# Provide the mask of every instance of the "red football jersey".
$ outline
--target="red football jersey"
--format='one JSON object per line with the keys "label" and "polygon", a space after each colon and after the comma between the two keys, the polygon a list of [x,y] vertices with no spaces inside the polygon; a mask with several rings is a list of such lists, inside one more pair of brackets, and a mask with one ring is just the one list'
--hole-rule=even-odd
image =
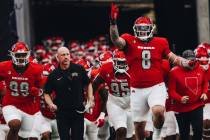
{"label": "red football jersey", "polygon": [[131,87],[138,88],[143,88],[150,87],[159,83],[163,82],[163,77],[162,73],[161,66],[162,59],[166,57],[170,52],[168,41],[164,38],[156,37],[152,38],[152,40],[147,43],[144,43],[139,39],[129,34],[123,34],[121,37],[126,40],[127,46],[125,49],[125,53],[128,64],[130,71],[130,77]]}
{"label": "red football jersey", "polygon": [[39,111],[40,109],[40,104],[36,103],[36,98],[40,98],[38,97],[31,96],[29,92],[30,88],[35,87],[39,88],[44,85],[43,84],[42,75],[42,71],[43,69],[41,65],[30,62],[26,70],[21,74],[22,73],[17,73],[13,66],[13,65],[12,61],[6,61],[0,63],[0,79],[5,81],[6,85],[6,94],[3,99],[2,104],[4,106],[9,105],[13,105],[24,112],[25,112],[32,115]]}
{"label": "red football jersey", "polygon": [[[172,99],[176,100],[176,101],[173,105],[173,110],[177,112],[187,112],[195,109],[200,106],[204,105],[204,102],[200,100],[200,97],[202,93],[207,93],[208,89],[208,82],[207,78],[205,74],[206,74],[203,68],[198,65],[192,70],[187,70],[183,68],[177,66],[172,69],[169,75],[169,94]],[[187,104],[182,104],[181,101],[182,96],[189,96],[189,100]]]}
{"label": "red football jersey", "polygon": [[100,74],[99,74],[101,78],[105,79],[104,80],[107,84],[109,91],[109,93],[113,95],[118,97],[122,97],[125,96],[130,95],[130,79],[128,75],[124,74],[120,74],[116,75],[114,69],[113,64],[114,63],[111,62],[107,63],[103,65],[102,66],[100,70]]}

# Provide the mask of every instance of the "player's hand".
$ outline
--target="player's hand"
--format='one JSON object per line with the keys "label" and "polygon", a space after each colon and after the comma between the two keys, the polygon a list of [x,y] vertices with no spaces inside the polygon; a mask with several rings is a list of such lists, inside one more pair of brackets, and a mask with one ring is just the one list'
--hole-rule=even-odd
{"label": "player's hand", "polygon": [[192,70],[195,66],[197,62],[196,60],[184,60],[182,63],[183,67],[189,69],[191,69]]}
{"label": "player's hand", "polygon": [[181,103],[186,104],[189,100],[189,96],[183,96],[181,99]]}
{"label": "player's hand", "polygon": [[208,98],[207,94],[205,93],[203,93],[200,98],[202,101],[206,101]]}
{"label": "player's hand", "polygon": [[54,112],[57,111],[57,106],[56,105],[52,103],[52,104],[49,105],[49,107],[50,111]]}
{"label": "player's hand", "polygon": [[43,93],[41,89],[36,87],[32,87],[29,91],[29,94],[36,97],[41,95]]}
{"label": "player's hand", "polygon": [[111,15],[110,16],[111,20],[117,20],[119,13],[119,9],[117,5],[113,3],[111,5]]}
{"label": "player's hand", "polygon": [[101,112],[99,116],[95,122],[95,125],[98,127],[102,127],[104,125],[105,121],[105,113],[103,112]]}

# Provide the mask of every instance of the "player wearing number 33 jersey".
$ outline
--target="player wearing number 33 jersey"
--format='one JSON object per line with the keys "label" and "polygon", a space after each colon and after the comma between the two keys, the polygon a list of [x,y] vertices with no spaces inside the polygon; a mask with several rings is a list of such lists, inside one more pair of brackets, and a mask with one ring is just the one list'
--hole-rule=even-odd
{"label": "player wearing number 33 jersey", "polygon": [[125,57],[124,53],[121,51],[117,51],[116,49],[113,54],[113,62],[110,62],[103,65],[102,66],[99,75],[94,82],[99,83],[100,80],[102,84],[104,82],[107,84],[109,92],[107,104],[107,110],[109,119],[111,123],[114,127],[116,132],[116,137],[119,138],[123,136],[124,136],[123,139],[130,138],[132,137],[133,131],[133,123],[131,118],[130,105],[130,76],[128,71],[129,71]]}
{"label": "player wearing number 33 jersey", "polygon": [[[42,66],[29,61],[30,51],[27,46],[24,42],[18,42],[14,44],[10,52],[12,59],[11,61],[0,62],[0,79],[5,81],[6,85],[6,93],[3,99],[2,103],[3,107],[2,111],[5,119],[10,128],[10,131],[8,135],[8,139],[17,139],[17,134],[23,138],[29,138],[33,135],[31,131],[33,126],[34,119],[39,117],[41,115],[40,108],[40,103],[36,102],[35,98],[39,98],[40,88],[43,82],[42,77]],[[19,129],[16,128],[21,128]]]}

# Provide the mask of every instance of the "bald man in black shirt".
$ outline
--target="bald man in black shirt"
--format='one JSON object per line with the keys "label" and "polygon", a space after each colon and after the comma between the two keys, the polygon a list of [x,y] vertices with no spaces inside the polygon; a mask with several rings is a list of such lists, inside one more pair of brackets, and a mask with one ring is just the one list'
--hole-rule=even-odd
{"label": "bald man in black shirt", "polygon": [[[71,137],[71,140],[83,140],[84,122],[84,116],[83,112],[85,108],[83,104],[84,98],[84,89],[87,88],[87,102],[89,107],[94,107],[94,99],[92,85],[88,76],[84,68],[81,66],[70,62],[70,54],[69,50],[65,47],[59,47],[57,54],[57,58],[59,62],[59,67],[54,70],[49,76],[44,88],[45,92],[44,96],[47,103],[52,111],[56,111],[56,117],[60,139],[63,140],[69,140]],[[54,90],[56,93],[55,104],[50,97],[50,95]]]}

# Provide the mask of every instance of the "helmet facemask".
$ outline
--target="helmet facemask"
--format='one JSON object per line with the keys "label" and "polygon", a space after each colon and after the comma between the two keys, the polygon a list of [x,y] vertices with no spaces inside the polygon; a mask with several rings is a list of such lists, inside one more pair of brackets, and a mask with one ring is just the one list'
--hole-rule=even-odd
{"label": "helmet facemask", "polygon": [[128,66],[125,58],[113,58],[114,65],[115,75],[118,73],[123,74],[124,73],[130,77],[130,76],[127,71],[128,71]]}
{"label": "helmet facemask", "polygon": [[134,34],[134,35],[142,41],[147,41],[153,37],[154,29],[155,29],[155,25],[151,24],[145,24],[141,23],[143,24],[136,24],[133,26]]}
{"label": "helmet facemask", "polygon": [[29,63],[30,51],[26,52],[14,52],[10,51],[10,54],[12,58],[12,60],[15,65],[24,67],[25,66]]}

